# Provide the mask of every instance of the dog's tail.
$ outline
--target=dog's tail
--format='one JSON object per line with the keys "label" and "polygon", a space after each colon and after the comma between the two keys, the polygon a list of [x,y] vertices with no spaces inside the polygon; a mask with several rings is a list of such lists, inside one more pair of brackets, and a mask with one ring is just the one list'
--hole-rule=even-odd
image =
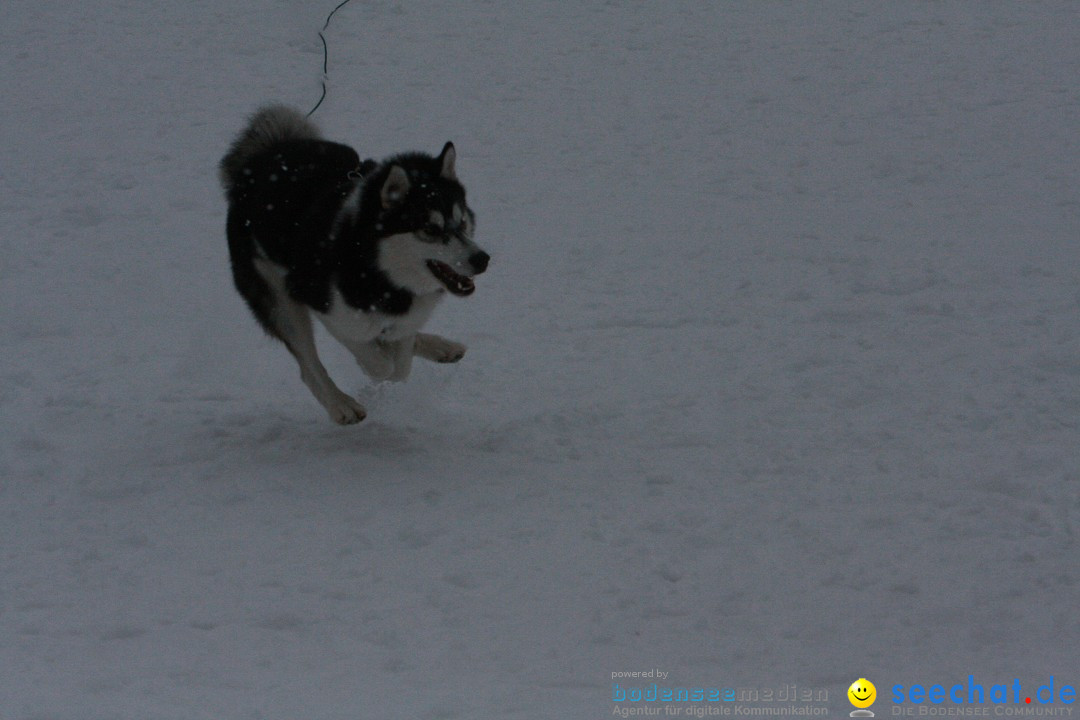
{"label": "dog's tail", "polygon": [[219,175],[223,186],[227,193],[240,183],[245,166],[251,158],[281,141],[297,139],[321,139],[321,133],[315,125],[296,109],[283,105],[269,105],[258,110],[251,118],[247,126],[235,140],[219,165]]}

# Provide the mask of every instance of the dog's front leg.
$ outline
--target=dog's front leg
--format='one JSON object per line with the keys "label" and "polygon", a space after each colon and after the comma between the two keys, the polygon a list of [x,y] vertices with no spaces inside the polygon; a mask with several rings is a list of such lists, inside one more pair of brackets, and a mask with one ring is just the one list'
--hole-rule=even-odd
{"label": "dog's front leg", "polygon": [[404,381],[410,375],[416,339],[416,335],[412,335],[395,341],[377,341],[377,343],[391,360],[393,365],[393,370],[387,379],[393,381]]}
{"label": "dog's front leg", "polygon": [[382,344],[375,341],[361,343],[355,342],[349,342],[346,346],[352,353],[357,362],[368,376],[375,381],[388,380],[394,372],[394,359],[385,350]]}
{"label": "dog's front leg", "polygon": [[451,363],[459,361],[464,355],[467,349],[465,345],[455,342],[434,334],[418,333],[415,340],[414,354],[430,361],[441,363]]}

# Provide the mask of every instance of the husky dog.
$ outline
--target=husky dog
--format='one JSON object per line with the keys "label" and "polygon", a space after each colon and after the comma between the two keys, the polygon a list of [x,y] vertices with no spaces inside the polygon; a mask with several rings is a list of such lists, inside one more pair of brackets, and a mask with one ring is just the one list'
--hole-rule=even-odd
{"label": "husky dog", "polygon": [[379,163],[361,159],[351,147],[322,139],[317,128],[295,109],[271,105],[256,113],[220,163],[220,175],[229,204],[226,229],[235,286],[265,331],[283,342],[299,363],[302,380],[337,424],[359,423],[367,414],[361,404],[336,386],[317,355],[311,316],[315,316],[354,356],[365,372],[374,380],[403,380],[409,375],[414,355],[436,362],[457,362],[465,354],[466,346],[420,330],[445,292],[467,297],[475,290],[473,277],[486,269],[490,258],[473,240],[475,217],[466,202],[465,190],[455,174],[455,147],[448,142],[437,157],[421,153],[403,153]]}

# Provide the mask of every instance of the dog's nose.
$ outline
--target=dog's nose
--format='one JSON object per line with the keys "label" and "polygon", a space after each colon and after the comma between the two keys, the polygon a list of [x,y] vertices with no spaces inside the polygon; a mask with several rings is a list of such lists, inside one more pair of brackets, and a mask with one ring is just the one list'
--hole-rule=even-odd
{"label": "dog's nose", "polygon": [[490,258],[489,254],[483,251],[478,251],[471,256],[469,260],[476,274],[483,273],[487,268]]}

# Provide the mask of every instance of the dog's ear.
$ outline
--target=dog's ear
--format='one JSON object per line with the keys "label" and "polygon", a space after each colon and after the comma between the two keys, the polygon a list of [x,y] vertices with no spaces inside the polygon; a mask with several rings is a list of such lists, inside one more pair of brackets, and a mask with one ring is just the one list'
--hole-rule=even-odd
{"label": "dog's ear", "polygon": [[391,167],[381,191],[381,201],[384,209],[390,209],[397,206],[403,201],[409,190],[410,186],[409,180],[407,174],[402,167],[397,164]]}
{"label": "dog's ear", "polygon": [[446,179],[456,180],[457,178],[455,171],[456,152],[454,146],[451,142],[447,142],[438,158],[441,166],[440,176]]}

